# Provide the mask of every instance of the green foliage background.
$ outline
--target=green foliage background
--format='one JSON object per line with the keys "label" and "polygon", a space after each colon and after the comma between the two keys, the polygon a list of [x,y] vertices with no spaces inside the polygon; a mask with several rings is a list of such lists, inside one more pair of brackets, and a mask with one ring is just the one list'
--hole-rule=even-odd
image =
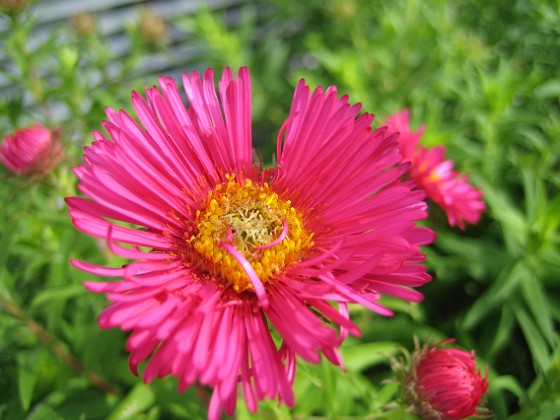
{"label": "green foliage background", "polygon": [[[107,253],[104,245],[74,230],[67,215],[63,197],[77,193],[70,167],[80,163],[83,146],[92,142],[91,130],[100,128],[106,106],[130,110],[130,91],[157,83],[156,75],[138,70],[155,56],[171,59],[183,70],[248,66],[253,76],[255,141],[269,161],[278,129],[287,115],[295,84],[302,76],[312,86],[333,84],[381,120],[402,108],[410,108],[414,127],[425,124],[424,145],[445,144],[449,156],[484,193],[488,209],[480,223],[463,231],[449,227],[443,214],[432,205],[427,224],[437,232],[437,242],[424,250],[433,281],[422,289],[426,300],[418,305],[387,299],[383,302],[398,312],[393,318],[384,318],[355,307],[352,315],[364,332],[362,339],[349,338],[342,349],[347,372],[324,363],[316,366],[300,363],[296,383],[296,405],[292,410],[264,400],[257,415],[251,415],[240,403],[235,418],[375,418],[400,419],[408,416],[394,402],[399,392],[395,384],[383,382],[391,376],[387,355],[396,353],[397,343],[412,350],[412,339],[456,337],[458,346],[475,350],[481,366],[488,366],[490,385],[487,405],[498,419],[555,419],[560,411],[560,354],[558,328],[560,317],[560,140],[560,2],[531,0],[462,1],[277,0],[270,2],[242,2],[169,19],[168,27],[185,34],[181,39],[149,40],[136,23],[125,26],[131,53],[119,57],[111,55],[106,37],[98,32],[76,35],[69,22],[60,22],[42,39],[33,38],[40,18],[32,8],[18,13],[5,11],[1,18],[6,27],[0,49],[6,54],[1,71],[12,85],[0,103],[0,132],[4,135],[38,120],[52,128],[60,127],[67,152],[66,161],[47,179],[16,178],[3,167],[0,173],[0,417],[8,419],[133,419],[205,418],[209,390],[195,387],[179,395],[175,378],[164,378],[146,386],[128,372],[124,332],[100,330],[95,320],[106,304],[105,297],[89,294],[80,283],[89,277],[68,265],[71,257],[113,265],[125,263]],[[177,59],[168,51],[170,42],[188,43],[196,53]]]}

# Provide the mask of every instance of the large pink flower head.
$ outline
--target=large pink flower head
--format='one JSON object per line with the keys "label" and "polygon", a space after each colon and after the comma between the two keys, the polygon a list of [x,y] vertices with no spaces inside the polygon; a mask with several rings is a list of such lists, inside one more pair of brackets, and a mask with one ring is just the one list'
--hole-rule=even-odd
{"label": "large pink flower head", "polygon": [[424,420],[461,420],[476,415],[480,417],[487,417],[491,411],[478,407],[488,387],[487,372],[484,378],[476,365],[474,351],[468,352],[460,349],[450,348],[438,348],[444,344],[455,340],[449,339],[430,346],[428,342],[422,347],[418,345],[410,358],[410,366],[400,365],[394,361],[395,370],[401,375],[401,379],[407,401],[411,406],[411,410]]}
{"label": "large pink flower head", "polygon": [[424,131],[424,127],[420,127],[416,132],[411,131],[409,123],[410,117],[408,110],[404,110],[389,117],[385,124],[389,127],[390,131],[399,133],[399,144],[402,150],[403,160],[411,162],[409,175],[427,194],[429,198],[446,212],[449,224],[464,229],[465,223],[476,224],[487,207],[482,199],[482,193],[476,188],[470,184],[467,176],[453,170],[454,164],[451,160],[445,160],[446,149],[442,146],[438,146],[431,149],[424,147],[418,148],[419,141]]}
{"label": "large pink flower head", "polygon": [[106,239],[113,253],[134,260],[123,268],[108,268],[74,260],[74,265],[90,273],[121,278],[117,282],[85,283],[92,292],[106,293],[112,303],[98,318],[102,328],[118,327],[132,331],[127,343],[131,371],[137,373],[140,362],[150,359],[143,371],[144,382],[170,374],[178,377],[181,391],[196,381],[213,388],[208,417],[217,419],[223,409],[230,415],[235,410],[238,383],[249,409],[255,412],[259,399],[272,398],[294,405],[293,384],[296,356],[317,364],[321,353],[334,364],[342,365],[338,348],[348,333],[359,335],[359,330],[349,318],[347,303],[358,303],[387,316],[392,312],[378,302],[382,293],[411,301],[421,301],[422,295],[411,288],[429,282],[418,247],[434,240],[432,231],[414,225],[425,216],[424,193],[398,181],[404,170],[396,139],[385,128],[371,132],[372,114],[359,115],[360,105],[352,105],[332,87],[311,91],[302,80],[297,86],[289,115],[279,132],[277,147],[277,166],[265,170],[252,162],[251,89],[249,70],[242,68],[235,79],[230,69],[224,70],[216,95],[213,70],[183,75],[183,84],[191,107],[185,108],[174,80],[161,76],[159,86],[146,89],[146,98],[134,92],[131,101],[140,123],[123,111],[107,110],[108,121],[102,123],[109,136],[95,131],[95,143],[85,149],[85,164],[74,169],[80,181],[79,190],[89,198],[72,197],[67,200],[75,227],[96,237]]}
{"label": "large pink flower head", "polygon": [[63,151],[58,139],[58,131],[51,131],[38,122],[35,125],[25,128],[18,129],[12,134],[5,136],[0,147],[0,161],[12,172],[16,174],[28,174],[33,175],[40,174],[45,174],[59,163],[63,156]]}

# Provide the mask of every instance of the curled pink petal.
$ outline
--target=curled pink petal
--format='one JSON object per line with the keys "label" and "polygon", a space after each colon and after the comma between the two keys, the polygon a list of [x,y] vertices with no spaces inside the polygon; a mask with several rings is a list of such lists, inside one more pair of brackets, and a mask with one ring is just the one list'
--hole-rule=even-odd
{"label": "curled pink petal", "polygon": [[260,250],[271,248],[279,244],[287,237],[288,233],[288,225],[286,221],[287,220],[282,220],[283,228],[282,232],[281,233],[276,240],[268,244],[259,246],[256,246],[255,249]]}
{"label": "curled pink petal", "polygon": [[266,292],[264,287],[257,274],[251,265],[243,255],[231,244],[223,242],[219,242],[218,245],[222,247],[228,251],[236,260],[242,267],[245,272],[249,278],[255,290],[255,293],[259,301],[260,305],[264,308],[268,307],[268,300],[266,296]]}

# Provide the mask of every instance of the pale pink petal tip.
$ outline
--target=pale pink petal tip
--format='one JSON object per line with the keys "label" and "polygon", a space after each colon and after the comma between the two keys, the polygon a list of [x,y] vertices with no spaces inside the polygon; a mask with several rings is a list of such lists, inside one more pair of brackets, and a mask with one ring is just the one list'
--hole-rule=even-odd
{"label": "pale pink petal tip", "polygon": [[414,133],[409,126],[410,114],[408,110],[404,110],[389,117],[386,123],[390,130],[399,133],[399,142],[403,155],[403,160],[412,162],[408,173],[409,177],[417,182],[419,188],[425,191],[430,199],[445,211],[450,225],[465,229],[466,224],[477,224],[486,208],[481,191],[469,183],[467,176],[453,170],[454,164],[451,160],[445,160],[446,149],[442,146],[438,146],[431,149],[424,147],[417,147],[424,130],[424,126]]}

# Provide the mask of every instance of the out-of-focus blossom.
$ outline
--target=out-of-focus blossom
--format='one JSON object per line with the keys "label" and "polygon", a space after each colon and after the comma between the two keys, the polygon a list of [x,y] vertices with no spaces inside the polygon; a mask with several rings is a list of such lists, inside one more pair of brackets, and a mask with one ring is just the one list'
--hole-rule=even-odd
{"label": "out-of-focus blossom", "polygon": [[0,12],[9,13],[20,13],[28,8],[31,0],[0,0]]}
{"label": "out-of-focus blossom", "polygon": [[[216,96],[213,70],[183,75],[183,83],[191,107],[185,108],[173,78],[160,77],[160,88],[147,88],[146,99],[134,92],[131,101],[142,126],[124,111],[108,110],[104,125],[109,137],[95,131],[95,142],[85,150],[85,164],[75,169],[81,192],[90,198],[72,197],[67,199],[75,227],[91,235],[106,239],[112,252],[135,261],[121,268],[108,268],[74,260],[74,265],[90,273],[124,278],[115,282],[85,283],[92,292],[107,293],[112,303],[98,318],[102,328],[118,327],[132,331],[127,344],[132,372],[137,373],[139,363],[150,357],[143,374],[144,382],[171,374],[178,377],[181,391],[196,381],[213,388],[208,417],[218,419],[222,410],[233,414],[240,389],[250,410],[255,411],[259,400],[273,397],[292,406],[296,356],[317,364],[321,353],[336,366],[342,364],[338,348],[348,333],[358,335],[360,331],[350,319],[346,304],[354,302],[386,316],[392,312],[377,302],[382,293],[415,302],[423,298],[414,288],[429,281],[418,246],[434,241],[434,232],[414,225],[425,216],[424,193],[399,180],[405,169],[394,135],[388,135],[386,128],[371,131],[372,114],[360,114],[360,105],[349,105],[347,96],[339,97],[335,88],[310,90],[303,80],[297,85],[290,112],[277,137],[277,167],[263,168],[253,162],[251,123],[251,83],[248,68],[242,68],[235,79],[230,69],[224,70]],[[275,328],[281,341],[274,342],[270,329]]]}
{"label": "out-of-focus blossom", "polygon": [[30,127],[18,129],[14,133],[5,136],[0,147],[0,161],[12,172],[19,175],[43,175],[47,173],[57,165],[63,157],[63,150],[59,140],[59,130],[52,131],[43,126],[41,123],[37,123]]}
{"label": "out-of-focus blossom", "polygon": [[85,12],[81,12],[69,18],[73,28],[77,35],[85,37],[94,33],[97,25],[94,17],[92,14]]}
{"label": "out-of-focus blossom", "polygon": [[155,45],[160,45],[164,42],[167,35],[168,29],[167,23],[156,11],[149,7],[140,8],[140,19],[138,27],[140,33],[148,43]]}
{"label": "out-of-focus blossom", "polygon": [[406,402],[410,405],[408,411],[413,412],[424,420],[461,420],[472,416],[483,417],[490,417],[490,411],[479,406],[488,387],[487,372],[485,376],[477,369],[474,351],[469,352],[454,348],[438,348],[447,343],[455,341],[449,339],[430,346],[428,341],[421,347],[416,342],[416,348],[411,356],[405,351],[406,360],[392,360],[394,369],[398,376],[402,386]]}
{"label": "out-of-focus blossom", "polygon": [[415,181],[421,189],[425,190],[430,199],[446,212],[449,224],[464,229],[467,223],[474,224],[478,222],[486,208],[481,191],[469,183],[468,177],[453,170],[454,162],[445,159],[446,148],[442,146],[438,146],[431,149],[417,146],[424,131],[424,126],[414,132],[410,128],[409,120],[410,116],[408,110],[404,110],[389,117],[386,123],[390,130],[399,133],[399,142],[404,160],[410,162],[409,177]]}

